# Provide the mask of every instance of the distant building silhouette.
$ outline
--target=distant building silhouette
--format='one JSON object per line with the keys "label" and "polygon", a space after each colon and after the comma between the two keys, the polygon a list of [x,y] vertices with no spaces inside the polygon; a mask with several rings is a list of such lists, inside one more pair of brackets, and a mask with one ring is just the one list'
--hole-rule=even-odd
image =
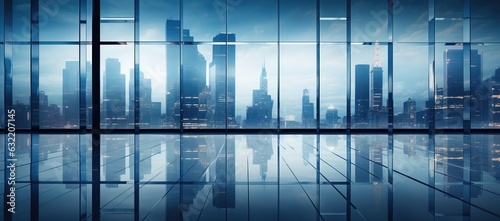
{"label": "distant building silhouette", "polygon": [[268,93],[267,83],[268,85],[267,77],[267,73],[264,65],[261,72],[260,81],[260,88],[256,90],[253,90],[252,105],[253,106],[247,107],[245,127],[254,127],[261,128],[270,127],[272,122],[272,117],[273,101]]}
{"label": "distant building silhouette", "polygon": [[487,87],[487,93],[485,93],[487,96],[487,106],[486,111],[488,112],[486,120],[488,124],[485,126],[494,127],[499,127],[500,125],[500,68],[499,68],[495,70],[495,74],[491,77],[485,80],[485,83],[484,83]]}
{"label": "distant building silhouette", "polygon": [[[227,125],[227,127],[232,128],[237,127],[235,116],[235,45],[221,44],[222,45],[217,44],[213,46],[212,61],[210,64],[210,89],[212,97],[212,105],[214,109],[213,121],[214,127],[223,128]],[[236,38],[235,34],[229,33],[220,33],[213,38],[213,42],[235,42]]]}
{"label": "distant building silhouette", "polygon": [[308,88],[303,90],[302,103],[302,127],[306,128],[310,128],[315,126],[314,115],[314,104],[308,101],[310,100]]}
{"label": "distant building silhouette", "polygon": [[[444,53],[444,65],[443,94],[443,104],[442,127],[462,127],[463,120],[464,96],[471,92],[468,90],[464,90],[464,54],[463,50],[455,49],[447,49]],[[474,91],[472,94],[471,99],[472,103],[476,103],[479,104],[479,100],[480,94],[475,93],[476,89],[479,89],[482,82],[482,67],[481,56],[477,50],[471,50],[470,57],[470,89]],[[471,114],[471,122],[481,122],[481,108],[473,108]]]}
{"label": "distant building silhouette", "polygon": [[67,128],[74,128],[79,127],[79,115],[80,111],[79,104],[79,82],[80,70],[79,61],[66,61],[65,66],[63,70],[63,92],[62,115],[62,125]]}
{"label": "distant building silhouette", "polygon": [[330,105],[327,109],[325,118],[326,120],[326,126],[330,128],[335,127],[338,123],[339,118],[338,115],[338,110],[332,105]]}
{"label": "distant building silhouette", "polygon": [[355,66],[355,114],[354,119],[355,119],[354,123],[356,127],[361,126],[366,126],[368,122],[369,100],[370,91],[370,86],[369,82],[370,78],[369,76],[370,70],[369,72],[370,66],[367,64],[359,64]]}
{"label": "distant building silhouette", "polygon": [[107,58],[105,62],[105,69],[103,81],[103,103],[102,101],[103,108],[102,113],[101,124],[106,128],[115,128],[119,127],[121,128],[126,127],[127,120],[125,110],[126,110],[125,103],[125,76],[121,72],[121,65],[118,59],[112,58]]}
{"label": "distant building silhouette", "polygon": [[416,101],[411,99],[412,98],[408,98],[408,100],[404,102],[403,106],[404,110],[402,118],[402,126],[409,127],[415,127],[416,125]]}

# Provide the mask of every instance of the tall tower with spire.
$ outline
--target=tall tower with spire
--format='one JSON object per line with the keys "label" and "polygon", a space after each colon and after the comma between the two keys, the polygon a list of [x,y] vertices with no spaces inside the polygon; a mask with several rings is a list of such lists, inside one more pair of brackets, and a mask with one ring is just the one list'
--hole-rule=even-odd
{"label": "tall tower with spire", "polygon": [[370,93],[370,108],[374,111],[379,111],[382,109],[383,93],[383,70],[381,66],[380,52],[379,43],[380,42],[376,41],[375,46],[375,53],[374,60],[371,72]]}
{"label": "tall tower with spire", "polygon": [[263,128],[270,127],[272,122],[272,117],[273,101],[268,93],[268,87],[267,72],[265,66],[265,62],[262,68],[260,79],[260,88],[256,90],[253,90],[252,106],[247,108],[245,127]]}

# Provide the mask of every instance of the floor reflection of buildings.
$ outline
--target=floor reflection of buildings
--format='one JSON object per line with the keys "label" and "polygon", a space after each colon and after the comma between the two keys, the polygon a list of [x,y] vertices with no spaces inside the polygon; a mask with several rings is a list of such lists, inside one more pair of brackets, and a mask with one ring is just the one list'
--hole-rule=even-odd
{"label": "floor reflection of buildings", "polygon": [[387,136],[375,136],[367,138],[358,136],[354,140],[355,147],[356,151],[355,157],[355,182],[358,183],[380,182],[383,178],[383,148],[387,143]]}
{"label": "floor reflection of buildings", "polygon": [[[211,184],[212,205],[217,208],[235,208],[235,141],[234,136],[213,136],[185,135],[178,138],[170,148],[167,144],[167,182],[174,184],[173,189],[167,195],[167,218],[174,220],[180,220],[183,214],[195,208],[202,208],[203,205],[192,206],[200,200],[194,200],[199,198],[200,192],[207,184]],[[201,197],[207,197],[206,195]]]}
{"label": "floor reflection of buildings", "polygon": [[[461,198],[468,195],[472,198],[476,198],[482,194],[482,185],[476,183],[483,181],[483,176],[484,166],[488,163],[484,161],[484,155],[488,155],[488,137],[480,135],[479,136],[467,135],[446,135],[436,139],[436,150],[437,170],[444,172],[444,188],[445,192],[455,197]],[[472,188],[464,188],[464,183],[470,183],[472,184]],[[465,152],[464,149],[470,151],[470,153]],[[468,166],[466,163],[468,161]]]}
{"label": "floor reflection of buildings", "polygon": [[259,174],[261,177],[263,183],[266,180],[268,171],[268,162],[271,158],[273,154],[272,141],[272,136],[247,135],[246,139],[247,147],[252,148],[252,164],[259,165]]}
{"label": "floor reflection of buildings", "polygon": [[[106,136],[104,139],[102,151],[103,164],[104,168],[103,170],[104,176],[105,181],[121,181],[121,176],[126,174],[126,160],[127,156],[126,153],[127,145],[131,145],[127,136]],[[119,184],[115,183],[106,183],[104,187],[111,188],[117,188]],[[129,155],[128,157],[134,157]]]}
{"label": "floor reflection of buildings", "polygon": [[302,135],[302,151],[303,163],[304,165],[308,165],[308,161],[307,161],[311,155],[314,155],[314,144],[315,136],[311,135]]}
{"label": "floor reflection of buildings", "polygon": [[75,189],[80,186],[74,184],[80,181],[79,174],[80,176],[79,164],[80,160],[79,158],[80,154],[79,151],[80,149],[78,135],[61,135],[60,138],[61,138],[62,150],[63,159],[62,162],[63,182],[70,182],[64,186],[68,189]]}

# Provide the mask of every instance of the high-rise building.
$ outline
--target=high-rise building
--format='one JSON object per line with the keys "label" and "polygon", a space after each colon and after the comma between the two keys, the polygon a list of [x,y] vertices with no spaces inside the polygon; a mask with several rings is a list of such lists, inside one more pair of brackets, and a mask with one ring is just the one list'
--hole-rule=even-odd
{"label": "high-rise building", "polygon": [[121,72],[121,65],[117,58],[111,58],[106,59],[104,76],[103,85],[103,100],[102,104],[103,106],[101,123],[105,127],[110,128],[121,127],[125,127],[127,122],[126,116],[125,109],[126,111],[125,102],[125,76]]}
{"label": "high-rise building", "polygon": [[166,70],[167,74],[166,81],[166,122],[168,128],[178,128],[180,125],[180,66],[180,57],[181,29],[179,20],[172,20],[168,19],[166,23],[166,41],[170,42],[166,46]]}
{"label": "high-rise building", "polygon": [[[480,88],[482,81],[482,67],[481,56],[477,50],[471,50],[470,57],[470,90],[464,90],[464,52],[460,49],[447,49],[444,53],[444,69],[443,92],[443,104],[444,108],[443,113],[443,127],[462,127],[463,120],[464,96],[468,94],[472,91],[471,96],[471,104],[479,103],[481,94],[475,91]],[[471,122],[482,122],[481,108],[471,108]]]}
{"label": "high-rise building", "polygon": [[487,86],[487,92],[489,93],[486,93],[487,97],[486,96],[487,104],[486,111],[488,112],[486,122],[488,127],[496,127],[500,126],[500,68],[499,68],[495,70],[495,74],[491,77],[485,80],[484,84]]}
{"label": "high-rise building", "polygon": [[314,117],[314,104],[310,102],[309,92],[308,89],[304,89],[303,91],[302,102],[302,126],[305,128],[310,128],[315,126]]}
{"label": "high-rise building", "polygon": [[[200,114],[200,101],[199,96],[205,90],[206,84],[206,61],[204,57],[198,50],[197,45],[193,45],[194,37],[190,35],[190,29],[181,29],[179,20],[167,20],[166,27],[166,38],[171,44],[167,46],[167,127],[179,127],[182,113],[182,122],[184,128],[195,128],[206,127],[206,109],[202,109],[202,114]],[[182,50],[182,83],[180,77],[181,69],[180,50]],[[179,42],[187,43],[181,47]]]}
{"label": "high-rise building", "polygon": [[374,61],[371,72],[370,85],[370,109],[373,111],[378,112],[382,109],[383,93],[383,70],[381,66],[380,55],[379,43],[377,41],[375,44],[375,56]]}
{"label": "high-rise building", "polygon": [[339,118],[338,115],[338,110],[332,105],[330,105],[327,109],[325,118],[326,120],[326,126],[330,128],[333,127],[335,127],[338,123]]}
{"label": "high-rise building", "polygon": [[367,125],[369,107],[370,83],[369,85],[370,79],[369,75],[370,73],[370,66],[367,64],[360,64],[355,66],[355,113],[354,122],[356,126]]}
{"label": "high-rise building", "polygon": [[404,110],[402,120],[402,126],[409,127],[415,127],[416,125],[416,101],[411,99],[412,98],[408,98],[408,100],[404,102],[403,107],[404,105]]}
{"label": "high-rise building", "polygon": [[212,105],[214,108],[214,112],[213,121],[214,127],[224,128],[227,122],[227,127],[237,127],[235,119],[235,45],[229,45],[228,42],[235,42],[236,38],[234,33],[220,33],[213,38],[213,42],[226,42],[225,44],[217,44],[213,46],[212,62],[210,65],[210,88],[212,99]]}
{"label": "high-rise building", "polygon": [[268,93],[267,86],[268,83],[267,78],[267,72],[265,66],[264,66],[261,73],[260,80],[260,88],[256,90],[253,90],[252,106],[247,107],[245,127],[257,127],[261,128],[266,127],[270,127],[272,122],[272,117],[273,101]]}
{"label": "high-rise building", "polygon": [[[128,114],[129,122],[133,122],[135,114],[135,100],[136,98],[139,102],[139,122],[142,128],[150,128],[151,121],[152,91],[151,79],[145,77],[144,72],[139,72],[138,81],[139,82],[135,82],[135,70],[131,68],[130,72],[129,89],[129,110]],[[139,97],[135,98],[135,84],[139,84]]]}
{"label": "high-rise building", "polygon": [[62,124],[67,128],[75,128],[79,126],[79,87],[79,82],[80,70],[79,61],[66,61],[65,66],[63,70],[63,89],[62,118]]}

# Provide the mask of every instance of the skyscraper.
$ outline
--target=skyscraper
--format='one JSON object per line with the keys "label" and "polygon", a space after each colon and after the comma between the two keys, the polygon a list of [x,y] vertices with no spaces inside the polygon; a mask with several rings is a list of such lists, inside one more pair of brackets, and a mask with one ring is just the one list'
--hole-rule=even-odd
{"label": "skyscraper", "polygon": [[403,107],[404,105],[403,120],[403,126],[410,127],[415,127],[416,125],[416,101],[411,99],[412,98],[408,98],[408,100],[404,102]]}
{"label": "skyscraper", "polygon": [[375,57],[373,65],[371,72],[370,91],[370,108],[372,111],[379,112],[382,108],[383,94],[382,96],[383,86],[383,72],[382,67],[380,67],[381,63],[380,58],[380,53],[379,44],[377,41],[375,44]]}
{"label": "skyscraper", "polygon": [[179,20],[167,20],[166,25],[166,41],[170,42],[166,46],[166,70],[167,74],[166,81],[166,115],[167,127],[171,128],[175,128],[179,127],[180,123],[180,55],[181,29]]}
{"label": "skyscraper", "polygon": [[[152,90],[151,79],[145,78],[144,73],[140,71],[137,84],[139,84],[139,97],[137,98],[139,101],[139,120],[141,127],[145,128],[149,128],[152,122],[151,118],[152,102]],[[129,121],[133,123],[135,114],[134,112],[135,108],[135,96],[134,92],[135,90],[135,86],[134,69],[130,69],[129,92]]]}
{"label": "skyscraper", "polygon": [[[476,93],[476,89],[479,89],[482,81],[482,69],[481,56],[477,50],[471,50],[470,56],[470,91],[464,91],[464,52],[460,49],[447,49],[444,53],[444,64],[443,97],[443,103],[444,107],[443,118],[444,127],[461,127],[463,120],[464,96],[472,91],[471,99],[472,103],[479,103],[479,98],[481,95]],[[471,115],[471,120],[474,122],[481,122],[481,108],[472,108]]]}
{"label": "skyscraper", "polygon": [[266,127],[270,127],[272,122],[272,117],[273,101],[268,93],[267,86],[268,83],[267,78],[267,72],[265,66],[264,66],[261,73],[260,80],[260,88],[256,90],[253,90],[252,106],[247,107],[245,127],[259,127],[261,128]]}
{"label": "skyscraper", "polygon": [[63,119],[62,124],[66,127],[78,127],[79,123],[79,80],[80,72],[79,61],[66,61],[65,67],[63,70],[63,99],[62,110],[63,114],[62,119]]}
{"label": "skyscraper", "polygon": [[308,101],[310,100],[308,88],[303,90],[302,103],[302,126],[305,128],[310,128],[315,126],[314,121],[314,104]]}
{"label": "skyscraper", "polygon": [[[206,126],[206,109],[203,109],[203,114],[200,115],[200,101],[199,97],[206,87],[206,61],[204,57],[198,50],[197,45],[193,45],[194,37],[190,35],[190,29],[181,29],[179,20],[167,20],[166,27],[166,38],[171,44],[167,46],[167,127],[178,127],[181,119],[181,110],[182,112],[182,120],[184,128],[197,128]],[[180,61],[180,51],[182,48],[182,67]],[[181,47],[180,44],[181,41],[186,44]],[[181,66],[182,68],[182,83],[181,81]]]}
{"label": "skyscraper", "polygon": [[338,123],[338,110],[332,105],[330,105],[327,109],[325,119],[326,119],[326,123],[327,127],[331,128],[332,127],[336,126]]}
{"label": "skyscraper", "polygon": [[213,42],[227,42],[225,44],[217,44],[213,46],[213,53],[212,62],[210,65],[211,72],[210,81],[210,87],[212,98],[212,105],[215,107],[214,118],[213,122],[215,127],[225,127],[226,123],[228,127],[236,127],[235,114],[235,45],[229,45],[228,42],[235,42],[235,34],[229,33],[220,33],[213,38]]}
{"label": "skyscraper", "polygon": [[370,72],[370,66],[367,64],[360,64],[355,66],[355,122],[354,120],[355,125],[367,125],[369,106],[369,97],[370,93],[369,92],[370,86],[369,82],[370,78],[369,76]]}
{"label": "skyscraper", "polygon": [[495,70],[495,74],[491,77],[485,80],[485,85],[487,85],[487,91],[489,92],[487,98],[487,106],[486,111],[488,112],[487,117],[487,126],[492,127],[496,127],[500,126],[500,68],[499,68]]}
{"label": "skyscraper", "polygon": [[121,65],[118,59],[112,58],[106,59],[104,76],[103,87],[103,110],[100,110],[103,112],[101,121],[104,127],[111,128],[119,127],[123,127],[126,125],[125,102],[125,75],[121,74]]}

